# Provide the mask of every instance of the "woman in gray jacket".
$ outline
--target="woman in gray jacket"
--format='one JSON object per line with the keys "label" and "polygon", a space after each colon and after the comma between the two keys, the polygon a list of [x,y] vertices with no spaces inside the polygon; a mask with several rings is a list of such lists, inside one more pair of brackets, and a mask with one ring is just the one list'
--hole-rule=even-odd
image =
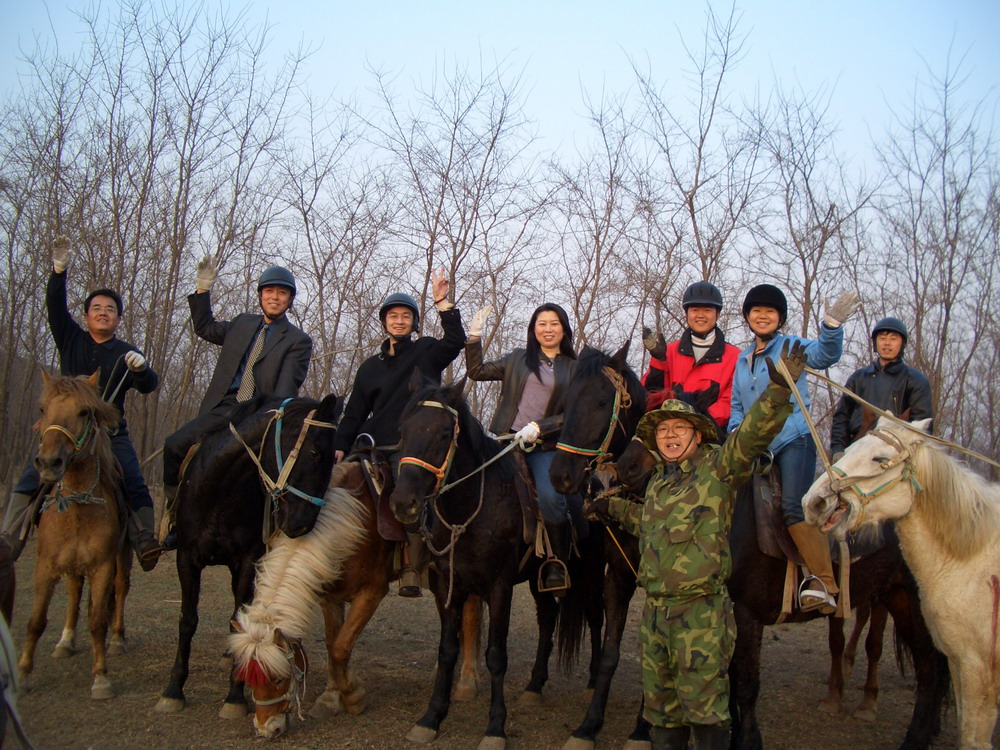
{"label": "woman in gray jacket", "polygon": [[[571,545],[570,502],[581,503],[579,496],[568,497],[555,491],[549,478],[549,471],[563,421],[563,397],[576,363],[572,340],[572,332],[566,312],[556,303],[544,303],[533,312],[528,326],[526,348],[517,348],[497,361],[483,362],[481,337],[482,328],[491,308],[484,308],[474,316],[465,349],[468,378],[477,381],[501,381],[501,391],[497,408],[489,429],[496,435],[515,433],[514,438],[536,447],[524,456],[533,478],[539,505],[553,551],[564,564],[568,560]],[[556,592],[567,587],[564,565],[548,564],[543,572],[543,586]]]}

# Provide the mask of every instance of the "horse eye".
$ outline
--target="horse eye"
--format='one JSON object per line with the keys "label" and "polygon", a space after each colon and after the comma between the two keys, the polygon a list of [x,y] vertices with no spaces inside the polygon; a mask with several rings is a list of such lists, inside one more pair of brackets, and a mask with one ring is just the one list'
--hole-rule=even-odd
{"label": "horse eye", "polygon": [[87,416],[89,411],[85,409],[81,409],[78,414],[79,417],[83,418]]}
{"label": "horse eye", "polygon": [[872,458],[872,461],[877,463],[883,466],[889,462],[891,458],[884,456],[876,456]]}

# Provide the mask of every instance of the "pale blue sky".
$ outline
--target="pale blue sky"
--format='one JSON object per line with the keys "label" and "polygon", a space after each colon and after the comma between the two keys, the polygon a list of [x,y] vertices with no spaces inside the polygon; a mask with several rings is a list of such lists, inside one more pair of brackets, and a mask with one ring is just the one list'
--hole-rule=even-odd
{"label": "pale blue sky", "polygon": [[[304,44],[319,48],[308,69],[309,88],[344,99],[370,85],[365,64],[398,72],[397,90],[404,94],[415,80],[428,80],[438,62],[504,59],[523,74],[529,93],[524,110],[537,126],[545,149],[567,149],[587,132],[582,118],[581,87],[594,94],[626,92],[634,82],[628,58],[639,60],[683,107],[682,68],[687,64],[678,39],[700,44],[706,5],[695,1],[544,2],[515,0],[503,3],[386,1],[368,2],[257,0],[247,4],[252,14],[272,23],[274,52]],[[834,90],[829,116],[842,127],[838,142],[847,155],[865,161],[869,129],[880,137],[889,122],[888,105],[903,109],[911,99],[916,76],[928,80],[927,66],[940,75],[950,50],[954,66],[961,57],[968,80],[962,92],[964,99],[989,99],[989,115],[997,115],[1000,62],[1000,2],[996,0],[914,1],[844,0],[834,3],[779,0],[743,2],[740,30],[747,35],[746,56],[732,80],[735,95],[750,97],[758,87],[765,94],[777,76],[785,87],[797,85],[809,93],[825,86]],[[61,49],[72,50],[81,38],[71,10],[88,4],[67,2],[8,2],[0,32],[0,93],[13,90],[18,45],[33,47],[36,33],[51,40],[50,17]],[[729,4],[715,4],[718,14],[726,15]]]}

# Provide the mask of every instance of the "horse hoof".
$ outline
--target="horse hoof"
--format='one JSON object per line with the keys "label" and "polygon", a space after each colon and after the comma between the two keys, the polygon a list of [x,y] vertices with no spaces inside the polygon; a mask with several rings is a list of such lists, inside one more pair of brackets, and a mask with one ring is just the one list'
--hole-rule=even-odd
{"label": "horse hoof", "polygon": [[817,707],[820,712],[832,715],[836,715],[840,713],[841,706],[839,701],[832,699],[825,699],[820,701]]}
{"label": "horse hoof", "polygon": [[219,718],[226,719],[242,719],[247,715],[248,709],[245,704],[224,702],[218,713]]}
{"label": "horse hoof", "polygon": [[561,750],[594,750],[595,746],[595,741],[571,736],[563,746]]}
{"label": "horse hoof", "polygon": [[541,705],[542,701],[542,697],[540,692],[528,691],[523,691],[518,700],[518,704],[523,707],[529,707]]}
{"label": "horse hoof", "polygon": [[876,719],[876,709],[869,707],[858,707],[853,714],[853,718],[867,722],[874,722]]}
{"label": "horse hoof", "polygon": [[506,738],[502,737],[484,736],[478,746],[478,750],[505,750],[506,746]]}
{"label": "horse hoof", "polygon": [[414,725],[405,736],[408,741],[419,744],[427,744],[435,740],[438,734],[436,730],[418,725]]}
{"label": "horse hoof", "polygon": [[57,644],[50,656],[54,659],[62,659],[69,658],[75,655],[78,652],[73,647],[62,644]]}
{"label": "horse hoof", "polygon": [[91,689],[91,700],[107,700],[114,697],[113,689],[109,680],[105,677],[97,677],[94,682]]}
{"label": "horse hoof", "polygon": [[623,747],[623,750],[651,750],[651,741],[628,739]]}
{"label": "horse hoof", "polygon": [[159,700],[154,709],[157,713],[177,713],[183,710],[185,706],[185,701],[182,699],[170,698],[163,696]]}
{"label": "horse hoof", "polygon": [[225,653],[220,659],[219,664],[219,668],[223,671],[228,673],[232,671],[234,664],[233,657]]}
{"label": "horse hoof", "polygon": [[29,693],[32,689],[32,682],[28,674],[19,671],[18,687],[19,686],[18,692],[22,695]]}
{"label": "horse hoof", "polygon": [[453,702],[467,702],[475,699],[478,692],[477,687],[474,681],[467,682],[459,681],[454,690],[452,696]]}
{"label": "horse hoof", "polygon": [[308,712],[311,717],[320,720],[330,719],[343,711],[343,706],[338,692],[334,691],[329,691],[322,694],[316,701]]}
{"label": "horse hoof", "polygon": [[365,710],[366,704],[366,689],[363,687],[358,687],[349,694],[342,694],[341,698],[343,706],[346,712],[352,715],[359,715]]}
{"label": "horse hoof", "polygon": [[123,638],[112,638],[109,643],[107,650],[108,655],[115,656],[120,656],[126,654],[128,650],[126,642]]}

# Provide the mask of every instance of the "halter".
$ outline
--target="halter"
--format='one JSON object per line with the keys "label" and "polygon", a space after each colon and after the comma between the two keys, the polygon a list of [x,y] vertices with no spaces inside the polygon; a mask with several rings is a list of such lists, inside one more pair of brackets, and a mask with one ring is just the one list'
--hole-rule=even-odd
{"label": "halter", "polygon": [[[258,700],[254,698],[255,706],[267,706],[279,704],[283,702],[294,703],[296,712],[299,719],[303,719],[301,703],[306,690],[306,678],[308,670],[308,655],[302,648],[300,639],[287,639],[288,649],[282,649],[283,653],[290,665],[291,675],[289,686],[283,695],[270,699]],[[303,665],[300,669],[295,659],[297,655],[301,655]]]}
{"label": "halter", "polygon": [[[60,513],[68,511],[73,502],[80,505],[93,504],[105,504],[105,500],[93,494],[100,481],[100,460],[96,462],[94,479],[89,489],[63,494],[63,483],[61,479],[53,488],[52,494],[47,496],[39,511],[43,512],[54,506]],[[94,414],[91,410],[82,434],[79,438],[67,428],[58,424],[49,425],[42,432],[39,439],[39,445],[47,432],[54,430],[63,434],[70,439],[72,449],[72,453],[67,460],[67,465],[71,463],[92,440],[96,434]]]}
{"label": "halter", "polygon": [[444,461],[439,467],[415,457],[407,456],[400,458],[399,466],[408,465],[416,466],[432,473],[436,478],[434,496],[438,495],[450,469],[457,448],[460,429],[458,412],[453,408],[443,403],[436,401],[419,401],[416,405],[443,409],[452,415],[454,425],[454,429],[450,444]]}
{"label": "halter", "polygon": [[74,454],[78,454],[95,434],[94,427],[95,422],[92,410],[84,428],[83,434],[79,438],[72,432],[64,426],[57,424],[53,424],[48,426],[44,429],[39,437],[39,445],[47,432],[52,430],[63,433],[71,442]]}
{"label": "halter", "polygon": [[613,436],[615,427],[620,426],[619,413],[621,409],[629,409],[631,405],[631,396],[628,392],[624,377],[611,368],[606,366],[602,370],[611,382],[615,390],[614,404],[612,410],[608,428],[599,448],[595,449],[581,448],[561,442],[556,443],[556,449],[573,454],[587,456],[593,458],[596,463],[600,464],[605,457],[609,455],[607,450]]}
{"label": "halter", "polygon": [[[856,531],[862,524],[866,507],[871,500],[884,494],[904,481],[909,481],[916,492],[921,492],[923,488],[916,476],[913,464],[913,455],[909,448],[897,437],[891,433],[881,429],[873,429],[868,434],[881,440],[897,451],[897,455],[882,465],[876,474],[864,476],[849,476],[841,469],[835,465],[830,468],[841,478],[830,481],[830,488],[837,495],[848,489],[855,493],[862,504],[857,520],[850,530]],[[879,477],[887,471],[901,465],[903,466],[897,476],[885,482],[868,493],[859,488],[858,482]]]}

